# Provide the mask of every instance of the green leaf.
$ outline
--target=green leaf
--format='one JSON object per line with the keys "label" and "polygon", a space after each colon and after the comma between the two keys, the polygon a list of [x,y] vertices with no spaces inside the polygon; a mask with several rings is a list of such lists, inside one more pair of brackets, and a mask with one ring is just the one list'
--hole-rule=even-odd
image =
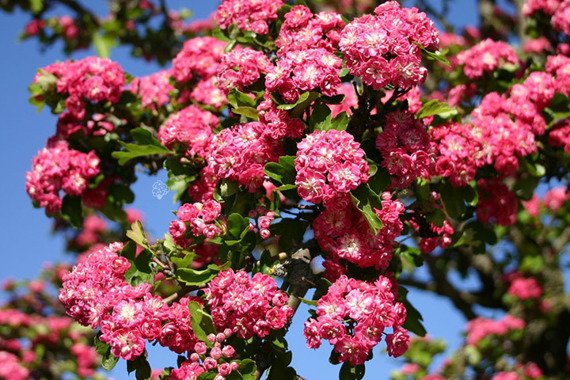
{"label": "green leaf", "polygon": [[219,273],[219,269],[217,265],[213,264],[214,265],[209,265],[206,269],[202,270],[198,270],[190,268],[180,268],[176,270],[175,275],[177,280],[184,283],[189,286],[195,286],[202,287],[213,279]]}
{"label": "green leaf", "polygon": [[281,156],[279,162],[280,163],[270,162],[266,164],[264,170],[266,175],[275,180],[283,184],[295,184],[296,173],[294,165],[295,156]]}
{"label": "green leaf", "polygon": [[192,301],[188,305],[189,310],[191,317],[191,321],[192,329],[197,338],[211,347],[212,343],[206,338],[210,334],[214,334],[216,333],[212,318],[208,313],[204,311],[203,307],[198,302]]}
{"label": "green leaf", "polygon": [[380,197],[373,191],[370,188],[366,183],[351,192],[351,197],[354,205],[359,209],[375,235],[379,233],[383,225],[381,221],[374,210],[375,208],[382,209]]}
{"label": "green leaf", "polygon": [[32,13],[37,14],[41,12],[43,10],[44,6],[44,1],[42,0],[30,0],[30,8],[32,12]]}
{"label": "green leaf", "polygon": [[352,366],[349,362],[345,362],[341,367],[339,374],[339,380],[360,380],[364,378],[365,372],[365,365]]}
{"label": "green leaf", "polygon": [[120,165],[123,165],[132,159],[143,156],[156,155],[169,155],[174,153],[162,145],[154,135],[152,131],[142,127],[131,130],[131,135],[137,144],[120,142],[125,150],[121,151],[113,152],[112,156],[118,160]]}
{"label": "green leaf", "polygon": [[252,99],[249,95],[242,92],[234,88],[229,93],[227,97],[228,101],[232,108],[237,109],[241,107],[249,107],[256,108],[256,103],[255,99]]}
{"label": "green leaf", "polygon": [[228,232],[230,236],[236,239],[241,239],[249,230],[250,222],[249,224],[249,219],[243,217],[237,213],[232,213],[228,218]]}
{"label": "green leaf", "polygon": [[82,226],[83,222],[83,210],[82,205],[81,198],[75,196],[67,195],[63,197],[61,213],[64,219],[70,223],[74,227],[78,228]]}
{"label": "green leaf", "polygon": [[407,311],[407,315],[406,320],[402,327],[410,331],[419,336],[424,336],[428,333],[422,323],[423,318],[420,312],[411,304],[407,298],[408,290],[402,287],[399,287],[399,291],[403,298],[401,302],[403,303]]}
{"label": "green leaf", "polygon": [[458,113],[457,109],[450,107],[447,103],[434,99],[432,99],[425,103],[424,104],[416,116],[420,119],[427,117],[436,115],[444,119],[449,119],[459,114]]}
{"label": "green leaf", "polygon": [[440,51],[433,52],[429,51],[426,49],[420,44],[418,44],[418,45],[427,59],[437,61],[442,63],[447,66],[451,66],[451,63],[446,59],[445,54],[444,54]]}
{"label": "green leaf", "polygon": [[246,380],[255,380],[256,378],[255,374],[257,370],[257,368],[254,360],[249,359],[244,359],[239,362],[239,366],[238,371],[241,375],[241,379]]}
{"label": "green leaf", "polygon": [[305,92],[301,94],[296,102],[292,104],[281,104],[276,108],[283,110],[291,110],[297,107],[301,107],[306,108],[313,100],[317,99],[320,95],[319,93],[315,92]]}
{"label": "green leaf", "polygon": [[455,188],[448,182],[444,182],[440,189],[441,199],[449,216],[455,219],[459,219],[465,212],[466,208],[464,196],[464,191],[467,189],[473,189],[471,187],[461,188]]}
{"label": "green leaf", "polygon": [[136,243],[140,246],[150,250],[150,248],[143,226],[141,222],[137,220],[136,222],[131,225],[131,229],[126,233],[127,237]]}
{"label": "green leaf", "polygon": [[98,55],[103,58],[109,58],[111,51],[117,44],[116,38],[106,33],[96,33],[93,38],[94,45]]}
{"label": "green leaf", "polygon": [[160,147],[152,145],[141,145],[129,143],[119,142],[124,147],[125,151],[117,151],[112,153],[112,157],[118,160],[119,165],[123,166],[129,161],[135,158],[146,156],[157,155],[169,155],[173,153],[170,150],[164,147]]}
{"label": "green leaf", "polygon": [[118,362],[118,358],[112,355],[111,351],[111,347],[106,343],[102,342],[99,338],[101,334],[100,332],[94,339],[96,351],[101,357],[101,364],[104,369],[108,371],[112,370]]}
{"label": "green leaf", "polygon": [[148,361],[146,357],[147,356],[146,349],[143,354],[132,360],[127,360],[127,370],[129,374],[135,371],[135,376],[137,380],[145,380],[150,379],[152,370]]}
{"label": "green leaf", "polygon": [[253,107],[243,106],[241,106],[234,109],[232,109],[232,112],[236,114],[241,115],[253,120],[259,120],[257,109]]}

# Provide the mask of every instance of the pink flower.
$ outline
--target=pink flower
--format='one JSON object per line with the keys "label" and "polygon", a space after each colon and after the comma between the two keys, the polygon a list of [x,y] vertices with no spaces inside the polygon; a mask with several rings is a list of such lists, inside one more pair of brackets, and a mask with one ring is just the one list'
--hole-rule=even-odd
{"label": "pink flower", "polygon": [[507,43],[500,41],[494,41],[490,39],[486,39],[473,47],[460,53],[457,57],[457,64],[463,66],[463,70],[466,76],[471,79],[477,79],[482,78],[485,73],[490,73],[507,64],[518,65],[519,61],[515,51]]}
{"label": "pink flower", "polygon": [[99,172],[99,160],[94,151],[87,153],[80,152],[69,148],[66,141],[52,141],[33,159],[32,170],[26,174],[26,189],[31,199],[41,207],[46,208],[47,213],[56,213],[60,211],[62,203],[60,196],[61,190],[69,195],[80,196],[87,190],[90,179],[96,176]]}
{"label": "pink flower", "polygon": [[223,0],[217,9],[214,15],[214,19],[222,29],[226,29],[231,25],[237,25],[238,28],[245,31],[252,31],[258,34],[267,34],[269,31],[269,23],[277,19],[277,11],[285,4],[280,0],[267,0],[263,1],[251,0]]}
{"label": "pink flower", "polygon": [[378,6],[375,10],[375,15],[368,15],[355,19],[343,29],[340,38],[339,48],[345,55],[348,68],[353,75],[361,77],[364,83],[377,90],[390,84],[394,86],[408,89],[425,81],[427,70],[421,66],[421,52],[416,43],[420,44],[428,50],[437,50],[439,43],[438,32],[434,25],[424,13],[419,13],[416,8],[401,8],[397,2],[391,1]]}
{"label": "pink flower", "polygon": [[[265,337],[273,330],[282,329],[289,321],[294,311],[289,306],[283,305],[282,298],[287,299],[287,295],[278,290],[275,281],[269,276],[257,272],[251,280],[245,271],[234,271],[230,269],[221,272],[209,283],[206,291],[208,304],[211,310],[215,326],[218,331],[229,329],[231,333],[243,339],[248,339],[255,335],[261,338]],[[277,304],[273,304],[273,300],[278,300]]]}
{"label": "pink flower", "polygon": [[535,299],[539,298],[542,294],[542,289],[538,281],[534,278],[526,278],[518,277],[513,280],[508,290],[508,294],[509,294],[521,300]]}
{"label": "pink flower", "polygon": [[387,327],[394,327],[394,333],[387,336],[388,349],[391,354],[400,355],[407,350],[409,339],[407,332],[400,327],[406,318],[397,319],[398,309],[404,308],[401,304],[394,302],[395,295],[392,291],[390,280],[382,276],[373,284],[341,276],[332,285],[326,294],[317,302],[317,319],[310,318],[305,324],[304,334],[309,348],[319,348],[322,338],[334,345],[334,350],[338,353],[340,362],[349,362],[353,365],[359,365],[368,360],[370,352],[381,340],[383,330]]}
{"label": "pink flower", "polygon": [[304,199],[313,203],[327,202],[340,194],[346,194],[368,180],[369,174],[369,167],[364,158],[364,152],[350,134],[343,131],[330,130],[330,131],[318,131],[314,132],[298,143],[298,150],[295,162],[295,170],[297,171],[296,182],[299,194]]}

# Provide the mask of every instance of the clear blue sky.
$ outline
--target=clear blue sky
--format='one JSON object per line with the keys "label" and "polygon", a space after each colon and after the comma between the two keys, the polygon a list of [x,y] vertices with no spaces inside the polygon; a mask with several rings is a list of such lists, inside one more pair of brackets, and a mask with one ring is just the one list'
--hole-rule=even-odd
{"label": "clear blue sky", "polygon": [[[0,45],[4,49],[0,61],[0,107],[2,118],[2,129],[7,134],[0,142],[0,161],[2,177],[0,181],[0,197],[3,201],[3,206],[0,210],[0,240],[3,245],[3,263],[0,267],[0,280],[11,278],[31,278],[37,274],[44,263],[70,259],[63,254],[63,240],[50,234],[51,222],[40,209],[34,209],[25,191],[25,173],[31,168],[31,161],[55,130],[56,118],[46,110],[38,114],[28,102],[27,86],[33,78],[37,69],[64,58],[58,45],[42,54],[36,41],[17,42],[18,34],[28,20],[25,15],[18,13],[7,15],[0,12]],[[302,334],[302,325],[307,316],[306,309],[300,309],[296,315],[288,337],[293,354],[293,364],[299,373],[308,379],[337,379],[339,367],[328,364],[330,349],[326,342],[318,351],[307,349]],[[411,301],[423,314],[426,327],[432,337],[446,338],[453,348],[459,345],[459,335],[464,322],[447,301],[412,291]],[[158,200],[151,195],[152,184],[157,178],[141,178],[134,189],[137,195],[135,206],[146,215],[146,228],[157,238],[166,232],[175,205],[166,197]],[[374,351],[375,359],[368,363],[366,379],[386,379],[392,369],[399,368],[399,362],[380,352],[385,346],[383,342]],[[121,64],[125,70],[134,75],[144,75],[156,70],[155,66],[130,58],[125,48],[113,51],[112,58]],[[452,20],[459,24],[475,24],[475,0],[452,1]],[[197,18],[207,17],[217,5],[216,1],[171,1],[167,2],[174,9],[183,6],[193,9]],[[150,358],[154,368],[175,364],[175,359],[158,352],[151,351]],[[123,362],[112,374],[117,379],[128,379]],[[80,58],[95,53],[85,50],[72,58]],[[97,2],[96,9],[102,9],[102,2]]]}

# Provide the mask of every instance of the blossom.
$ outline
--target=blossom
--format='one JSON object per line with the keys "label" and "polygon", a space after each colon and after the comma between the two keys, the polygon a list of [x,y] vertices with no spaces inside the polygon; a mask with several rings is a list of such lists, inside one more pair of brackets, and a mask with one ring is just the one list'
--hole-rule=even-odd
{"label": "blossom", "polygon": [[26,173],[26,190],[33,201],[40,207],[45,208],[48,213],[56,213],[60,211],[62,206],[61,192],[74,196],[81,196],[88,188],[89,180],[99,174],[100,168],[100,160],[94,151],[85,153],[69,148],[67,141],[57,140],[52,140],[47,147],[41,150],[32,162],[32,171]]}
{"label": "blossom", "polygon": [[161,143],[167,147],[170,148],[180,145],[186,149],[186,155],[191,156],[198,155],[205,156],[211,139],[213,134],[213,130],[217,125],[219,121],[216,115],[195,106],[191,105],[178,112],[171,114],[161,126],[158,133],[158,138]]}
{"label": "blossom", "polygon": [[467,343],[471,345],[476,345],[483,339],[488,336],[502,336],[514,330],[519,330],[525,328],[525,321],[507,314],[502,320],[496,320],[479,317],[469,321],[467,324]]}
{"label": "blossom", "polygon": [[521,300],[535,299],[540,297],[542,294],[542,289],[538,281],[534,278],[528,278],[518,277],[513,280],[508,289],[507,293]]}
{"label": "blossom", "polygon": [[478,181],[479,202],[477,206],[477,215],[478,219],[485,223],[493,221],[500,225],[507,226],[516,222],[516,214],[518,210],[518,202],[515,194],[511,191],[502,183],[496,180],[488,180],[482,179]]}
{"label": "blossom", "polygon": [[170,70],[162,70],[158,72],[147,76],[134,79],[131,84],[131,91],[141,97],[142,106],[149,109],[155,109],[166,104],[170,101],[170,93],[175,89],[170,83],[171,74]]}
{"label": "blossom", "polygon": [[418,178],[429,178],[432,172],[431,149],[429,142],[429,136],[423,125],[408,112],[396,112],[389,114],[386,118],[386,124],[383,130],[377,137],[376,142],[376,146],[383,156],[382,166],[387,169],[392,177],[392,184],[394,187],[405,188]]}
{"label": "blossom", "polygon": [[295,182],[300,196],[307,201],[314,203],[326,202],[341,194],[345,194],[355,189],[362,183],[368,182],[369,174],[369,166],[364,157],[364,152],[360,146],[349,133],[343,131],[331,130],[329,131],[316,131],[304,138],[298,145],[298,150],[295,160],[295,169],[297,173]]}
{"label": "blossom", "polygon": [[425,14],[420,12],[415,8],[401,8],[396,1],[389,1],[377,7],[374,11],[375,15],[368,15],[355,19],[343,29],[338,47],[345,55],[348,68],[353,75],[361,77],[364,83],[377,90],[390,84],[394,86],[408,89],[424,82],[427,74],[427,69],[421,66],[421,51],[417,44],[421,45],[425,48],[432,51],[437,49],[439,45],[438,33],[433,23]]}
{"label": "blossom", "polygon": [[372,284],[347,277],[343,275],[330,286],[327,292],[317,303],[317,317],[309,319],[305,324],[304,334],[309,348],[319,348],[322,339],[327,340],[334,346],[334,351],[338,353],[340,362],[349,362],[353,365],[361,365],[369,358],[370,352],[380,341],[385,329],[392,327],[395,331],[386,337],[389,353],[394,356],[398,356],[406,352],[409,342],[409,337],[406,330],[401,327],[406,318],[406,311],[402,304],[395,302],[395,292],[388,278],[381,276]]}
{"label": "blossom", "polygon": [[494,41],[490,39],[486,39],[473,47],[460,53],[457,57],[457,64],[463,66],[463,71],[468,78],[473,79],[477,79],[482,78],[485,73],[490,73],[507,64],[518,65],[519,61],[515,51],[507,43],[500,41]]}
{"label": "blossom", "polygon": [[238,28],[245,31],[252,31],[258,34],[267,34],[269,31],[269,23],[277,19],[277,11],[285,4],[280,0],[223,0],[214,14],[214,19],[222,29],[226,29],[231,25],[237,25]]}
{"label": "blossom", "polygon": [[291,8],[289,12],[285,14],[285,19],[282,25],[276,44],[279,49],[277,55],[284,55],[290,51],[297,51],[316,48],[322,48],[333,53],[340,39],[340,33],[345,24],[340,14],[330,11],[313,14],[310,9],[302,5],[298,5]]}
{"label": "blossom", "polygon": [[179,82],[187,82],[197,76],[202,79],[208,79],[216,74],[223,55],[224,50],[226,43],[212,37],[196,37],[185,42],[182,49],[173,60],[172,76]]}
{"label": "blossom", "polygon": [[293,314],[293,310],[286,304],[288,296],[279,290],[273,278],[261,273],[256,273],[251,279],[245,271],[234,271],[230,269],[221,272],[209,283],[206,292],[207,301],[211,311],[215,327],[219,331],[228,329],[240,338],[247,339],[255,335],[261,338],[265,337],[273,330],[282,329],[289,321]]}
{"label": "blossom", "polygon": [[266,77],[265,84],[269,92],[278,92],[287,102],[292,103],[297,100],[301,91],[305,91],[318,90],[328,96],[333,96],[338,94],[339,88],[341,83],[338,75],[342,67],[342,61],[337,56],[323,48],[311,48],[313,49],[297,50],[288,52],[277,60],[276,66],[270,69]]}
{"label": "blossom", "polygon": [[218,84],[225,92],[229,92],[232,88],[236,88],[242,91],[247,87],[258,81],[262,75],[268,73],[271,64],[265,53],[247,48],[236,48],[223,56],[219,67],[217,75]]}

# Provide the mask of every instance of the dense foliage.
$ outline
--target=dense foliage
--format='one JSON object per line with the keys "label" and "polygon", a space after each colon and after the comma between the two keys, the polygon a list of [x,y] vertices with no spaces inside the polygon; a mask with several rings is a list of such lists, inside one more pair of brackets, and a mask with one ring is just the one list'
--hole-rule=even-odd
{"label": "dense foliage", "polygon": [[[54,132],[26,175],[26,189],[34,204],[56,221],[54,230],[67,235],[70,249],[80,254],[70,272],[52,274],[64,311],[37,281],[0,309],[0,372],[7,379],[54,378],[69,370],[81,377],[93,377],[96,362],[109,370],[121,358],[138,378],[201,379],[297,379],[286,337],[304,334],[309,348],[331,351],[330,362],[340,365],[340,379],[361,379],[372,353],[404,358],[405,364],[393,379],[489,378],[494,380],[564,378],[569,367],[570,298],[564,289],[570,233],[568,170],[570,163],[570,0],[513,1],[504,9],[491,0],[479,0],[480,28],[454,29],[446,14],[450,2],[332,1],[223,0],[210,20],[186,23],[187,12],[169,12],[164,1],[110,1],[110,15],[100,18],[77,0],[0,0],[2,10],[22,9],[34,16],[22,35],[48,46],[61,39],[67,52],[94,44],[100,56],[55,63],[39,70],[30,87],[32,104],[48,108],[59,118]],[[430,364],[446,345],[427,336],[420,312],[408,301],[408,288],[427,290],[448,298],[467,320],[464,344],[437,369]],[[124,208],[136,197],[131,189],[141,168],[151,176],[165,170],[179,206],[164,238],[151,239],[138,212]],[[106,56],[115,44],[129,45],[134,55],[167,64],[167,68],[146,77],[133,77]],[[178,362],[158,373],[151,373],[146,347],[156,343],[178,354]],[[306,320],[303,331],[288,331],[292,317]],[[481,310],[496,309],[502,317],[495,320],[481,316]],[[452,273],[476,285],[468,288],[450,279]],[[61,336],[59,340],[40,330],[44,323]],[[308,316],[297,312],[301,302],[312,306]],[[74,16],[52,16],[64,7]]]}

